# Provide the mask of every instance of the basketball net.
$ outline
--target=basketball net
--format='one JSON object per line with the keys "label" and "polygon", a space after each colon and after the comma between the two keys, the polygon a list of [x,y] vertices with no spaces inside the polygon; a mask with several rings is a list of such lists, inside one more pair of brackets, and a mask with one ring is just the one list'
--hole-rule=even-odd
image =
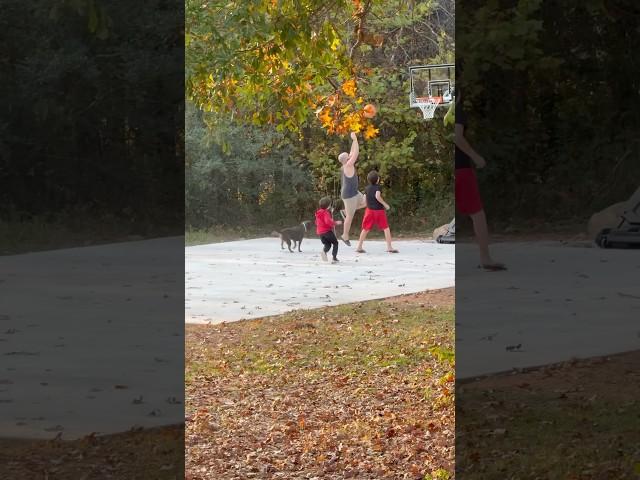
{"label": "basketball net", "polygon": [[423,114],[424,119],[433,119],[436,110],[438,106],[442,101],[442,97],[429,97],[417,99],[417,105],[421,110]]}

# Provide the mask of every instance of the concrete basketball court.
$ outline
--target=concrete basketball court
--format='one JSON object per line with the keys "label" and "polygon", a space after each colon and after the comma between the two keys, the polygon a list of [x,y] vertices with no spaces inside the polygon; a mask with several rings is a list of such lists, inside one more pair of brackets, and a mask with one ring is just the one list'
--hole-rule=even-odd
{"label": "concrete basketball court", "polygon": [[396,241],[393,246],[401,252],[396,254],[386,253],[384,241],[374,240],[365,242],[365,254],[355,254],[355,241],[350,248],[341,242],[338,256],[340,264],[324,263],[320,257],[321,244],[318,239],[305,239],[302,243],[302,253],[281,250],[279,238],[264,238],[196,246],[186,248],[186,294],[185,321],[189,323],[215,323],[268,316],[298,309],[309,309],[455,286],[455,246],[441,245],[431,241]]}
{"label": "concrete basketball court", "polygon": [[[326,264],[319,259],[317,239],[305,239],[302,253],[283,252],[275,238],[186,247],[186,260],[174,253],[184,245],[181,237],[0,257],[0,429],[3,437],[52,438],[60,432],[68,439],[94,432],[107,433],[124,431],[134,426],[163,425],[183,421],[183,320],[203,323],[255,318],[301,308],[313,308],[452,286],[455,272],[460,289],[457,295],[457,371],[460,378],[583,357],[640,349],[640,250],[606,250],[563,245],[558,242],[502,243],[493,246],[495,257],[509,264],[508,272],[487,273],[477,269],[477,251],[474,245],[440,245],[425,241],[398,241],[399,254],[386,254],[383,241],[367,242],[367,254],[359,255],[341,244],[339,265]],[[182,284],[183,259],[186,267],[185,291]],[[167,378],[179,379],[175,385],[167,385]],[[507,347],[521,344],[521,348],[507,352]],[[112,352],[103,345],[114,345]]]}
{"label": "concrete basketball court", "polygon": [[456,358],[457,377],[462,378],[526,367],[536,366],[578,358],[585,358],[640,349],[640,250],[603,250],[587,244],[571,246],[557,242],[532,242],[528,243],[498,243],[492,246],[493,257],[508,264],[509,271],[485,272],[478,269],[477,247],[471,244],[456,244],[457,319]]}
{"label": "concrete basketball court", "polygon": [[93,433],[113,433],[126,431],[135,426],[149,427],[183,422],[184,325],[182,319],[183,306],[182,261],[183,237],[172,238],[0,257],[0,436],[18,438],[52,438],[59,434],[66,440]]}

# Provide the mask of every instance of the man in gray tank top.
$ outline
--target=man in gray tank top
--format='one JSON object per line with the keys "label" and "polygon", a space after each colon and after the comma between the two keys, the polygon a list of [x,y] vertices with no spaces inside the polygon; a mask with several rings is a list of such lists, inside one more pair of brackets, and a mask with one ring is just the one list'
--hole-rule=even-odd
{"label": "man in gray tank top", "polygon": [[349,234],[352,222],[356,211],[366,206],[366,200],[364,196],[358,189],[359,183],[359,179],[356,171],[355,164],[359,155],[359,146],[356,134],[352,132],[351,134],[352,144],[350,153],[343,152],[338,156],[338,160],[341,164],[341,195],[344,205],[344,215],[343,232],[341,238],[346,244],[350,246]]}

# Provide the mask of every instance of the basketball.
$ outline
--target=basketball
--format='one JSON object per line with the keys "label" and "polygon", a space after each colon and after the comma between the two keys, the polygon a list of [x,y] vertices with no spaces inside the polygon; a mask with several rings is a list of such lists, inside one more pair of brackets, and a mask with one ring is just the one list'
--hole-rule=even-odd
{"label": "basketball", "polygon": [[376,107],[372,104],[368,104],[363,107],[364,116],[367,118],[372,118],[376,116],[377,111]]}

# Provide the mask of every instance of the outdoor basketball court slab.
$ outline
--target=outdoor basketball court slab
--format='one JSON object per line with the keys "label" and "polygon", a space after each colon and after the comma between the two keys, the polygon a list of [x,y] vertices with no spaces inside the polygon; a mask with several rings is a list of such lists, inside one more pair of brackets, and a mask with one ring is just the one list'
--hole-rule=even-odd
{"label": "outdoor basketball court slab", "polygon": [[393,244],[401,252],[397,254],[386,253],[384,241],[370,241],[365,243],[366,254],[355,254],[355,241],[350,248],[341,243],[338,256],[340,264],[324,263],[319,256],[321,245],[318,239],[305,239],[302,243],[302,253],[282,251],[277,237],[221,243],[186,248],[186,302],[185,321],[193,323],[215,323],[268,316],[298,309],[307,309],[349,303],[454,286],[455,280],[455,249],[453,245],[442,245],[429,241],[398,241]]}
{"label": "outdoor basketball court slab", "polygon": [[126,431],[135,426],[149,427],[183,422],[184,368],[183,337],[182,257],[175,254],[185,245],[183,238],[179,237],[0,257],[0,437],[52,438],[61,432],[65,440],[93,433],[113,433]]}
{"label": "outdoor basketball court slab", "polygon": [[470,244],[456,244],[456,283],[463,286],[457,294],[456,361],[457,377],[461,378],[570,360],[575,357],[584,358],[640,349],[640,250],[610,250],[563,245],[559,242],[536,242],[532,243],[498,243],[492,246],[493,257],[508,264],[509,270],[504,272],[485,272],[477,269],[477,247]]}

